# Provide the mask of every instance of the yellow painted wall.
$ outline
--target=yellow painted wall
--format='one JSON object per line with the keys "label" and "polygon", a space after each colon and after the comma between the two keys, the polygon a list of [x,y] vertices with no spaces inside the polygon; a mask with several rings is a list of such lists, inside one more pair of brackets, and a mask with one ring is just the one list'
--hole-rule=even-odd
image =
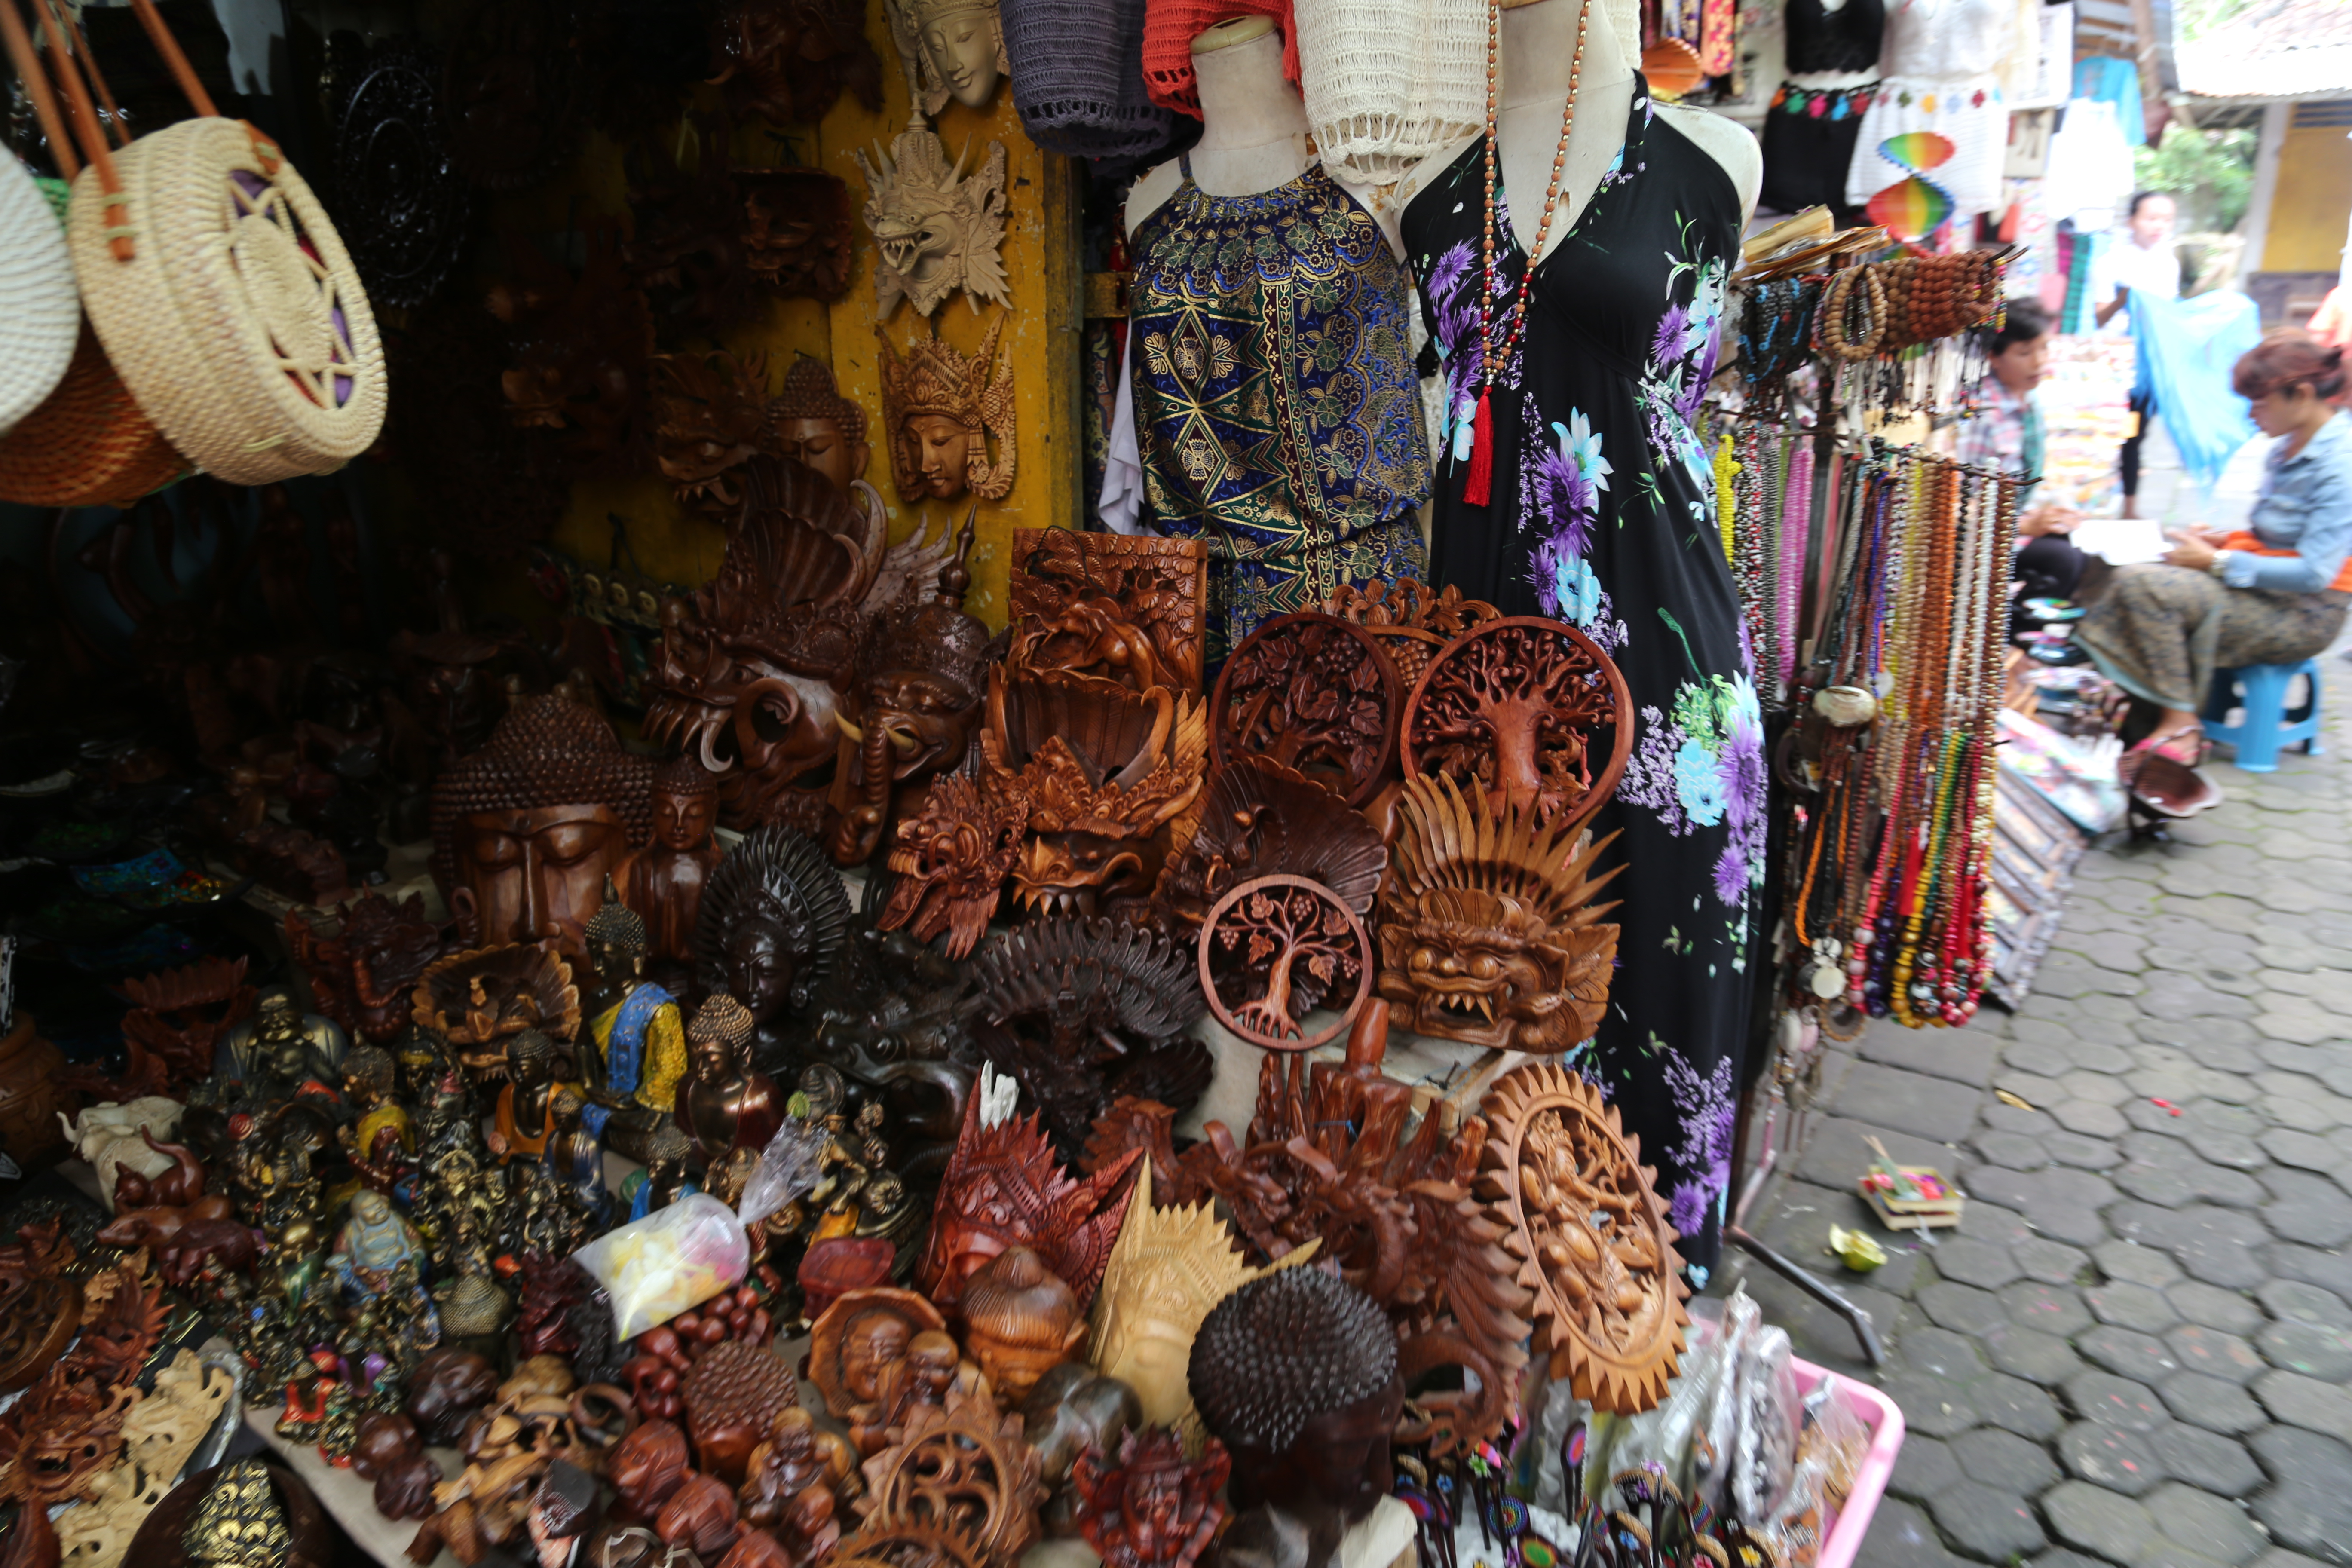
{"label": "yellow painted wall", "polygon": [[2284,139],[2260,271],[2334,272],[2339,268],[2352,209],[2352,138],[2342,124],[2291,128]]}
{"label": "yellow painted wall", "polygon": [[[950,101],[934,122],[952,160],[970,137],[974,165],[985,160],[989,141],[1001,140],[1008,152],[1006,236],[1002,252],[1012,289],[1001,351],[1013,366],[1017,405],[1017,475],[1005,500],[981,502],[967,609],[996,628],[1004,625],[1009,539],[1015,527],[1076,526],[1080,433],[1075,421],[1078,303],[1074,207],[1067,161],[1041,152],[1022,132],[1008,81],[982,111]],[[852,154],[862,147],[870,160],[908,124],[909,92],[878,0],[869,0],[866,33],[884,60],[885,103],[876,115],[847,92],[820,125],[773,127],[754,120],[736,128],[731,162],[739,169],[786,162],[773,136],[792,136],[801,163],[816,164],[845,180],[853,214],[856,268],[847,295],[831,305],[805,300],[770,302],[765,319],[729,334],[722,345],[739,353],[765,350],[772,395],[799,352],[826,359],[843,394],[866,410],[872,457],[866,477],[889,507],[893,542],[950,516],[960,521],[971,499],[909,508],[895,493],[881,414],[871,235],[861,216],[867,191]],[[657,472],[625,480],[576,484],[566,516],[547,542],[594,565],[606,563],[613,512],[628,519],[630,542],[643,569],[657,578],[694,585],[715,574],[724,548],[720,527],[682,512]],[[626,190],[619,145],[593,132],[569,177],[494,207],[491,226],[561,233],[577,201],[582,215],[626,216]],[[999,306],[984,302],[975,314],[959,291],[926,320],[902,300],[884,325],[899,350],[930,329],[967,353],[975,352]],[[704,106],[716,106],[716,89],[698,89]],[[678,154],[686,163],[695,155],[690,139]]]}

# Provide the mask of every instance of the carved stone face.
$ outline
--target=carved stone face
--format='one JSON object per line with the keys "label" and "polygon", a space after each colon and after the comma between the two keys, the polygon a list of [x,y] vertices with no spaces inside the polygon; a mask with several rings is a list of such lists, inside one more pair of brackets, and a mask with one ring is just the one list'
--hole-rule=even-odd
{"label": "carved stone face", "polygon": [[715,792],[683,793],[658,789],[652,795],[656,840],[664,847],[677,853],[695,850],[709,841],[717,818],[717,800]]}
{"label": "carved stone face", "polygon": [[482,941],[530,942],[552,936],[572,952],[583,951],[585,922],[602,905],[604,880],[628,855],[627,832],[619,816],[609,806],[587,804],[470,814],[463,818],[457,838],[457,880],[473,893]]}
{"label": "carved stone face", "polygon": [[912,6],[920,32],[922,46],[939,77],[955,100],[970,108],[982,108],[995,92],[999,79],[998,62],[1003,47],[999,17],[993,5],[921,4]]}
{"label": "carved stone face", "polygon": [[862,440],[852,442],[837,420],[822,418],[790,418],[779,420],[772,435],[774,447],[783,456],[797,459],[843,489],[863,476],[871,456],[869,445]]}
{"label": "carved stone face", "polygon": [[965,490],[972,431],[946,416],[922,415],[908,418],[898,432],[907,469],[920,475],[924,497],[947,500]]}
{"label": "carved stone face", "polygon": [[730,936],[727,955],[728,990],[747,1009],[758,1025],[771,1022],[791,1009],[797,965],[784,932],[772,921],[755,919],[742,921]]}
{"label": "carved stone face", "polygon": [[855,1321],[845,1338],[842,1354],[844,1387],[852,1399],[862,1405],[880,1400],[889,1368],[904,1359],[913,1333],[908,1321],[894,1312],[877,1310]]}

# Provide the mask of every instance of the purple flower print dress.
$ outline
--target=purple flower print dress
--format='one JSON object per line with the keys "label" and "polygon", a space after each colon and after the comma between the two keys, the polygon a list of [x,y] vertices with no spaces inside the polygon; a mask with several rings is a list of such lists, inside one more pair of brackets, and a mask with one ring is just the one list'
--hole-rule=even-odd
{"label": "purple flower print dress", "polygon": [[[1623,829],[1611,853],[1629,868],[1611,888],[1622,931],[1611,1005],[1599,1034],[1574,1063],[1609,1095],[1653,1163],[1693,1281],[1702,1285],[1717,1262],[1750,985],[1748,904],[1762,875],[1765,846],[1763,732],[1732,581],[1721,551],[1711,468],[1693,420],[1715,364],[1727,275],[1738,256],[1740,202],[1728,174],[1669,122],[1654,118],[1645,83],[1637,82],[1622,152],[1566,238],[1537,269],[1521,351],[1501,368],[1492,391],[1492,505],[1463,501],[1482,370],[1476,289],[1481,286],[1485,142],[1474,142],[1407,206],[1402,224],[1445,379],[1448,421],[1435,482],[1433,577],[1511,614],[1553,616],[1580,627],[1615,658],[1630,685],[1636,717],[1633,755],[1614,798],[1594,820],[1595,837]],[[1498,193],[1494,335],[1500,342],[1528,268]]]}

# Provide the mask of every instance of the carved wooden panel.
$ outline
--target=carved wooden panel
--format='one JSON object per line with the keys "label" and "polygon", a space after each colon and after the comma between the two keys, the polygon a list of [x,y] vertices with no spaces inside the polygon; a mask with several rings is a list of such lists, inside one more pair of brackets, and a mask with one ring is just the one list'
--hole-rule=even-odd
{"label": "carved wooden panel", "polygon": [[1342,584],[1330,595],[1325,607],[1330,613],[1366,628],[1397,667],[1400,679],[1407,692],[1414,687],[1429,662],[1448,641],[1474,625],[1498,618],[1502,613],[1487,602],[1465,598],[1455,585],[1437,591],[1412,577],[1362,585]]}
{"label": "carved wooden panel", "polygon": [[[1346,1030],[1372,992],[1373,954],[1370,935],[1353,910],[1330,889],[1306,878],[1276,874],[1244,882],[1217,900],[1202,928],[1197,952],[1201,984],[1219,1022],[1246,1041],[1266,1050],[1304,1051],[1327,1043]],[[1338,1014],[1334,1021],[1309,1037],[1301,1020],[1308,1012],[1328,1005]]]}
{"label": "carved wooden panel", "polygon": [[1180,930],[1196,931],[1213,904],[1236,885],[1254,877],[1285,873],[1307,877],[1330,889],[1359,915],[1368,912],[1389,860],[1379,829],[1319,783],[1266,758],[1244,757],[1212,774],[1202,798],[1200,822],[1189,844],[1168,860],[1154,896],[1156,904]]}
{"label": "carved wooden panel", "polygon": [[1457,637],[1432,659],[1406,702],[1401,742],[1406,775],[1442,772],[1465,783],[1475,778],[1497,805],[1535,805],[1540,816],[1580,823],[1605,804],[1623,770],[1632,745],[1632,701],[1621,671],[1589,637],[1562,622],[1515,616],[1484,623]]}
{"label": "carved wooden panel", "polygon": [[1211,704],[1211,741],[1214,759],[1221,767],[1244,756],[1262,756],[1320,780],[1354,806],[1363,806],[1388,780],[1393,758],[1402,689],[1393,665],[1365,629],[1330,615],[1299,611],[1270,618],[1235,649],[1219,674]]}
{"label": "carved wooden panel", "polygon": [[1160,683],[1190,695],[1201,692],[1204,661],[1207,545],[1200,540],[1154,539],[1055,529],[1015,529],[1008,598],[1013,638],[1007,664],[1015,674],[1063,670],[1102,676],[1139,690]]}

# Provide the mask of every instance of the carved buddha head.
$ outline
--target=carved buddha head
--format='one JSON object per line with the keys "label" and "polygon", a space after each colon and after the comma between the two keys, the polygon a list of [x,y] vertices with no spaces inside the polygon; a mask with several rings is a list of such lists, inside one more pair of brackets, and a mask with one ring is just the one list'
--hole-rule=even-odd
{"label": "carved buddha head", "polygon": [[718,806],[717,782],[696,759],[680,757],[662,765],[651,781],[654,837],[662,847],[677,853],[689,853],[709,842],[716,822]]}
{"label": "carved buddha head", "polygon": [[1366,1516],[1394,1484],[1389,1447],[1404,1397],[1394,1330],[1380,1306],[1361,1290],[1318,1268],[1294,1268],[1244,1285],[1202,1321],[1190,1360],[1189,1386],[1204,1425],[1233,1454],[1233,1500],[1237,1509],[1268,1505],[1287,1512],[1334,1513],[1349,1522]]}
{"label": "carved buddha head", "polygon": [[1008,1249],[966,1282],[961,1303],[971,1352],[1000,1394],[1012,1402],[1023,1400],[1045,1372],[1066,1358],[1085,1336],[1087,1327],[1069,1286],[1050,1272],[1032,1248],[1017,1246]]}
{"label": "carved buddha head", "polygon": [[839,394],[832,370],[823,361],[804,355],[795,360],[770,409],[772,444],[780,455],[798,460],[844,490],[864,475],[870,458],[866,411]]}
{"label": "carved buddha head", "polygon": [[506,1051],[511,1079],[520,1097],[546,1085],[553,1077],[553,1045],[548,1036],[536,1028],[525,1028],[509,1038]]}
{"label": "carved buddha head", "polygon": [[[879,323],[884,422],[890,447],[894,479],[901,500],[909,503],[950,499],[968,490],[985,499],[1001,499],[1009,491],[1013,473],[1013,416],[1012,374],[1009,363],[997,370],[997,350],[1004,318],[1001,313],[989,328],[976,354],[968,357],[941,338],[919,336],[902,356]],[[992,465],[987,443],[992,435],[999,443],[1001,458]]]}
{"label": "carved buddha head", "polygon": [[598,909],[606,879],[650,834],[652,761],[625,752],[608,721],[588,707],[555,696],[522,699],[499,722],[486,747],[446,769],[432,792],[433,868],[468,942],[530,942],[552,937],[570,952],[583,952],[587,919]]}
{"label": "carved buddha head", "polygon": [[686,1032],[690,1070],[697,1083],[716,1089],[739,1078],[741,1070],[741,1054],[750,1038],[752,1026],[751,1016],[743,1005],[730,994],[720,994],[709,996],[697,1011]]}
{"label": "carved buddha head", "polygon": [[583,945],[591,968],[607,994],[616,994],[641,977],[650,951],[650,940],[643,919],[615,899],[607,898],[585,923],[583,932]]}

